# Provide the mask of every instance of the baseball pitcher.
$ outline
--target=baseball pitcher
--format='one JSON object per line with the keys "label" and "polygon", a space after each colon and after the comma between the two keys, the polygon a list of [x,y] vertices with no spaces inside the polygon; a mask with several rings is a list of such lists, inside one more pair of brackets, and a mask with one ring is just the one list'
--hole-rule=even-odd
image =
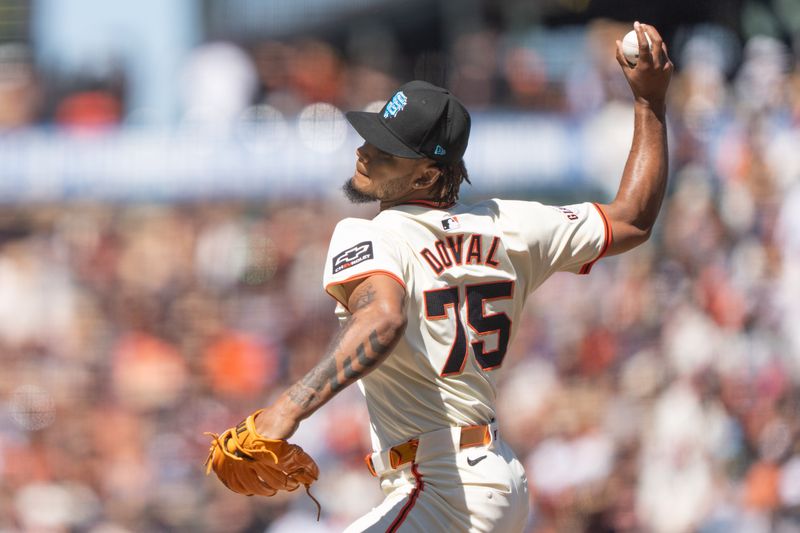
{"label": "baseball pitcher", "polygon": [[[665,96],[673,67],[659,33],[651,26],[635,23],[641,57],[634,68],[625,61],[618,41],[617,58],[634,95],[634,137],[617,195],[611,204],[586,203],[553,207],[534,202],[495,199],[468,206],[457,202],[460,183],[468,178],[463,158],[469,138],[470,116],[461,103],[446,90],[417,80],[401,86],[378,113],[350,112],[346,117],[366,142],[356,150],[355,172],[343,188],[352,202],[380,202],[380,212],[371,220],[348,218],[336,225],[325,266],[324,288],[335,300],[342,329],[318,365],[271,404],[213,441],[208,464],[233,491],[271,495],[278,489],[307,488],[319,474],[313,460],[285,441],[305,419],[348,385],[358,382],[369,410],[373,452],[366,457],[367,468],[379,481],[386,500],[350,526],[348,532],[389,532],[523,531],[530,507],[524,468],[503,440],[502,426],[495,416],[496,379],[517,329],[527,296],[557,270],[586,275],[598,258],[627,251],[648,239],[664,196],[667,172]],[[652,53],[644,34],[653,41]]]}

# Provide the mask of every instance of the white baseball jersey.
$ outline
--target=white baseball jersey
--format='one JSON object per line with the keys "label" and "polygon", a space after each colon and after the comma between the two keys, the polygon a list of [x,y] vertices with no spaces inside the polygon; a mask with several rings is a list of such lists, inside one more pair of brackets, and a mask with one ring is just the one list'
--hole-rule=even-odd
{"label": "white baseball jersey", "polygon": [[485,424],[495,418],[495,377],[516,330],[527,296],[556,270],[587,274],[592,264],[605,252],[611,239],[610,228],[599,206],[587,203],[562,207],[548,206],[533,202],[494,199],[469,206],[459,204],[440,209],[425,201],[405,204],[382,211],[372,220],[349,218],[338,223],[332,238],[324,274],[324,289],[338,301],[337,314],[345,323],[350,318],[342,283],[380,273],[396,279],[408,291],[406,334],[383,363],[358,382],[368,404],[374,450],[381,450],[427,432],[446,427]]}

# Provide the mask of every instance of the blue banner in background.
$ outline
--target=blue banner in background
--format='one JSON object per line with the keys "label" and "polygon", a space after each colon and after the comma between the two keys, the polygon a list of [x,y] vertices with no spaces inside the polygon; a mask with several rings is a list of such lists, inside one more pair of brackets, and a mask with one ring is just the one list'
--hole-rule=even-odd
{"label": "blue banner in background", "polygon": [[[29,130],[0,137],[0,198],[2,202],[42,202],[85,199],[124,201],[213,199],[222,198],[283,198],[338,195],[341,183],[353,174],[356,147],[362,142],[333,106],[316,108],[293,119],[243,121],[230,129],[194,127],[164,130],[126,128],[107,133],[70,133],[51,130]],[[599,126],[591,120],[578,124],[540,115],[492,114],[475,116],[466,161],[473,184],[469,192],[484,195],[517,190],[585,186],[614,191],[631,144],[632,112],[627,108],[628,120],[619,121],[600,138],[592,131]]]}

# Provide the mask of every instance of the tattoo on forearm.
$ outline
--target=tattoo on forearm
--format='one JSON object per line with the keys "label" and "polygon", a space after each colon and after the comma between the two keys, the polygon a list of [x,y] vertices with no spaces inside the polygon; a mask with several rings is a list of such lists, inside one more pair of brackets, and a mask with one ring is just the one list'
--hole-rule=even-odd
{"label": "tattoo on forearm", "polygon": [[[359,375],[357,371],[352,368],[351,358],[347,357],[343,362],[344,371],[344,375],[345,381],[355,377]],[[336,385],[332,383],[332,389]]]}
{"label": "tattoo on forearm", "polygon": [[372,365],[372,360],[367,356],[365,346],[362,344],[357,347],[356,352],[356,357],[359,363],[363,366],[368,367]]}
{"label": "tattoo on forearm", "polygon": [[302,384],[298,382],[291,386],[287,393],[292,402],[304,409],[308,408],[315,398],[313,391]]}
{"label": "tattoo on forearm", "polygon": [[[335,367],[335,358],[329,358],[333,363],[333,369],[327,375],[331,388],[334,393],[340,390],[345,386],[367,372],[372,367],[378,363],[388,352],[389,346],[381,343],[378,338],[376,329],[370,333],[368,338],[371,354],[366,351],[366,343],[362,343],[357,347],[355,356],[348,356],[343,359],[343,376],[340,376],[338,371]],[[353,366],[354,361],[358,364]]]}
{"label": "tattoo on forearm", "polygon": [[292,401],[304,409],[315,403],[324,387],[325,383],[329,380],[328,376],[331,374],[336,374],[336,361],[334,357],[330,356],[322,361],[297,383],[289,389],[288,393]]}
{"label": "tattoo on forearm", "polygon": [[335,353],[340,343],[340,338],[332,347],[333,352],[309,372],[303,379],[288,390],[288,395],[293,402],[304,409],[319,401],[321,393],[325,390],[326,385],[330,385],[330,391],[334,394],[363,375],[370,369],[382,360],[391,348],[391,344],[383,344],[378,337],[377,331],[373,330],[369,335],[367,341],[360,344],[356,349],[356,353],[343,358],[341,374],[338,368]]}
{"label": "tattoo on forearm", "polygon": [[377,333],[374,329],[368,339],[370,343],[372,349],[375,353],[380,354],[385,354],[388,350],[389,346],[381,343],[378,338]]}

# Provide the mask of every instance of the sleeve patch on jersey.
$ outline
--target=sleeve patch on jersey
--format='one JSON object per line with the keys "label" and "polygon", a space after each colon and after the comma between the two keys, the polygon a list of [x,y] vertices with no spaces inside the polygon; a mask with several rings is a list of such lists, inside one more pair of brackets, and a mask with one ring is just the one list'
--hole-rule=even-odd
{"label": "sleeve patch on jersey", "polygon": [[372,241],[364,241],[340,253],[333,258],[332,263],[334,275],[346,269],[361,263],[367,260],[373,259],[373,248]]}
{"label": "sleeve patch on jersey", "polygon": [[578,220],[579,218],[578,214],[571,209],[567,207],[563,206],[552,206],[554,207],[565,215],[568,220],[573,221]]}

